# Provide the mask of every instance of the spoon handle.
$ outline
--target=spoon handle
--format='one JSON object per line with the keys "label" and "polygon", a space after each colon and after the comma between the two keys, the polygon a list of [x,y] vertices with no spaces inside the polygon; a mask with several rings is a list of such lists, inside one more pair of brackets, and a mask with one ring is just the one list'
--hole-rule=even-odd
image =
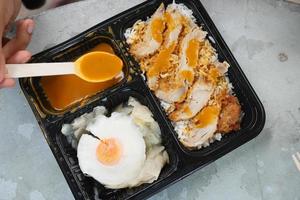
{"label": "spoon handle", "polygon": [[15,78],[31,77],[42,76],[63,75],[68,74],[75,74],[74,66],[75,66],[73,62],[62,62],[58,63],[38,63],[18,64],[6,64],[7,73],[6,74],[8,77]]}

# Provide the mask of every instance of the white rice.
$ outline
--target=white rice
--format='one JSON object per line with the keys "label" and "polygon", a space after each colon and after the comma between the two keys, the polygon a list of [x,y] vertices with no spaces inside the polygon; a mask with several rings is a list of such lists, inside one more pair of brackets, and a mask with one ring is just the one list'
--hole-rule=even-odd
{"label": "white rice", "polygon": [[139,20],[135,22],[133,26],[126,29],[124,35],[125,39],[126,37],[126,41],[128,44],[132,44],[133,42],[136,38],[137,36],[138,38],[137,34],[137,30],[134,27],[138,26],[140,22],[141,23],[145,23],[141,20]]}
{"label": "white rice", "polygon": [[145,74],[143,72],[141,75],[144,81],[146,81],[147,80]]}
{"label": "white rice", "polygon": [[160,103],[164,110],[167,111],[171,108],[172,104],[168,103],[164,101],[160,100]]}
{"label": "white rice", "polygon": [[209,40],[213,43],[215,44],[216,43],[213,37],[212,36],[208,36]]}
{"label": "white rice", "polygon": [[199,149],[203,147],[205,148],[209,146],[211,144],[207,141],[205,142],[201,145],[198,146],[198,150]]}
{"label": "white rice", "polygon": [[128,28],[127,28],[124,34],[125,38],[127,39],[132,37],[133,35],[132,27]]}
{"label": "white rice", "polygon": [[[182,15],[190,19],[191,19],[191,23],[196,23],[196,19],[193,15],[193,11],[183,4],[182,3],[178,4],[173,0],[173,3],[169,5],[167,9],[175,9],[179,11]],[[181,140],[185,139],[188,137],[186,133],[189,122],[187,119],[186,121],[172,122],[172,124],[178,136],[178,139]],[[147,22],[144,22],[140,20],[137,21],[132,27],[127,29],[124,34],[128,44],[131,44],[137,36],[137,34],[136,30],[134,30],[135,25],[138,25],[138,23],[147,23],[149,19],[148,17],[146,21]],[[207,147],[216,140],[219,141],[223,138],[221,133],[215,133],[212,137],[202,144],[198,145],[197,148],[200,149],[203,147]],[[174,105],[161,100],[160,99],[160,103],[163,108],[167,113],[171,110]],[[224,75],[228,86],[229,92],[231,94],[233,94],[233,86],[229,80],[229,79],[226,72]],[[219,62],[217,53],[216,53],[212,56],[211,61],[212,63],[217,62]],[[207,36],[210,42],[215,44],[216,43],[215,39],[211,36]],[[221,86],[217,86],[216,90],[222,90]],[[146,78],[144,74],[142,74],[142,75],[145,81],[147,79]],[[229,68],[229,64],[225,61],[227,64]]]}
{"label": "white rice", "polygon": [[210,146],[210,144],[216,141],[217,139],[217,141],[221,141],[222,135],[221,133],[215,133],[212,138],[210,138],[205,142],[204,143],[197,146],[197,149],[205,148],[209,146]]}
{"label": "white rice", "polygon": [[222,134],[220,133],[215,133],[214,136],[215,140],[220,141],[221,141],[222,137]]}
{"label": "white rice", "polygon": [[178,138],[181,139],[186,139],[187,137],[185,132],[188,125],[188,121],[180,121],[178,122],[173,122],[172,124],[174,128],[174,129],[178,135]]}
{"label": "white rice", "polygon": [[214,62],[218,61],[218,54],[216,52],[216,54],[212,56],[211,61]]}
{"label": "white rice", "polygon": [[233,94],[233,91],[234,87],[230,81],[228,77],[229,76],[225,76],[226,81],[228,86],[229,92],[231,94]]}
{"label": "white rice", "polygon": [[181,14],[186,17],[191,19],[194,22],[196,22],[196,18],[193,15],[193,11],[188,8],[188,7],[181,3],[179,4],[175,3],[175,1],[172,1],[174,2],[167,7],[170,7],[174,9],[178,9]]}

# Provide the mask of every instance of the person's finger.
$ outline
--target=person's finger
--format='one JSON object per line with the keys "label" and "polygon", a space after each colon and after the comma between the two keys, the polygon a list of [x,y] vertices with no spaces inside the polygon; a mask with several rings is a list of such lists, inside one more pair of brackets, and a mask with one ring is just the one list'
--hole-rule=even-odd
{"label": "person's finger", "polygon": [[[3,37],[2,40],[2,45],[8,44],[7,43],[11,40],[5,37]],[[2,46],[1,47],[2,49]]]}
{"label": "person's finger", "polygon": [[[7,63],[10,64],[18,63],[20,64],[25,63],[31,58],[31,54],[30,52],[25,50],[21,50],[16,53],[7,60]],[[0,84],[0,90],[1,88],[5,88],[14,87],[15,85],[15,80],[10,78],[4,77],[4,78]]]}
{"label": "person's finger", "polygon": [[17,52],[17,51],[26,49],[26,48],[29,43],[31,39],[32,34],[34,27],[34,21],[30,19],[25,19],[27,20],[22,20],[18,22],[17,27],[16,37],[11,40],[3,47],[3,52],[6,60],[7,59],[11,57],[11,56]]}
{"label": "person's finger", "polygon": [[0,84],[2,82],[4,78],[5,66],[5,60],[4,56],[1,51],[1,47],[0,50]]}
{"label": "person's finger", "polygon": [[0,81],[0,89],[3,88],[14,87],[15,85],[15,80],[10,78],[8,78],[4,79],[1,83]]}
{"label": "person's finger", "polygon": [[13,0],[12,3],[13,11],[11,16],[9,20],[11,22],[15,21],[15,20],[17,17],[19,13],[21,6],[21,1],[19,0]]}
{"label": "person's finger", "polygon": [[17,52],[7,60],[8,65],[9,64],[21,64],[25,63],[30,60],[30,59],[32,55],[29,51],[25,50],[22,50]]}

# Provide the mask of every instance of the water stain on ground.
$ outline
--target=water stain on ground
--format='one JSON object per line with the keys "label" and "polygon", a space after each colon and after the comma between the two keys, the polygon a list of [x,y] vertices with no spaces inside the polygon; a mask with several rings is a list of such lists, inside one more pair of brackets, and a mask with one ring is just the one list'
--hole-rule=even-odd
{"label": "water stain on ground", "polygon": [[31,192],[30,191],[29,198],[30,196],[30,200],[45,200],[45,199],[42,193],[36,190],[35,190]]}
{"label": "water stain on ground", "polygon": [[287,113],[292,121],[293,121],[294,125],[295,126],[297,131],[300,133],[300,119],[294,115],[292,111],[288,110]]}
{"label": "water stain on ground", "polygon": [[191,176],[177,183],[169,188],[163,192],[151,198],[151,200],[155,200],[160,199],[166,200],[173,199],[171,200],[180,199],[192,199],[198,196],[204,191],[206,187],[208,187],[211,183],[212,179],[217,176],[218,171],[215,163],[213,163],[208,166],[195,173]]}
{"label": "water stain on ground", "polygon": [[267,127],[263,129],[263,130],[257,138],[255,138],[256,144],[256,145],[263,146],[267,146],[271,145],[274,131],[274,128],[272,127]]}
{"label": "water stain on ground", "polygon": [[[241,178],[241,185],[240,187],[245,190],[246,190],[248,194],[257,199],[257,198],[261,197],[261,191],[260,191],[258,186],[256,186],[258,183],[258,177],[253,175],[253,173],[244,173]],[[255,185],[256,187],[253,186]],[[258,171],[257,173],[259,173]]]}
{"label": "water stain on ground", "polygon": [[11,200],[15,198],[16,196],[17,187],[17,183],[10,180],[7,180],[0,177],[0,199]]}
{"label": "water stain on ground", "polygon": [[243,52],[247,54],[249,59],[251,59],[256,55],[273,46],[274,44],[271,42],[267,42],[260,40],[246,38],[246,36],[242,36],[236,40],[232,45],[232,51],[237,52],[235,51]]}
{"label": "water stain on ground", "polygon": [[279,53],[278,56],[278,60],[281,62],[286,62],[288,59],[288,55],[283,52],[281,53]]}
{"label": "water stain on ground", "polygon": [[170,198],[169,198],[167,190],[165,190],[156,195],[149,199],[152,200],[170,200]]}
{"label": "water stain on ground", "polygon": [[265,2],[275,8],[281,7],[290,10],[288,11],[296,12],[300,12],[300,4],[293,2],[295,1],[289,0],[262,0]]}
{"label": "water stain on ground", "polygon": [[19,125],[17,130],[18,134],[22,136],[28,140],[31,140],[31,136],[34,130],[34,125],[30,123],[27,123]]}

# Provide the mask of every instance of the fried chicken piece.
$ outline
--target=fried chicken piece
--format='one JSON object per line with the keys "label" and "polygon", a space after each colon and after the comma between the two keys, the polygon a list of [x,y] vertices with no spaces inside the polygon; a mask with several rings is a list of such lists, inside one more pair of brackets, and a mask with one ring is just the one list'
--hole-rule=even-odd
{"label": "fried chicken piece", "polygon": [[218,119],[220,109],[219,107],[214,105],[215,106],[208,106],[202,109],[190,122],[188,130],[189,129],[190,131],[186,134],[187,135],[179,140],[187,147],[192,148],[199,147],[209,140],[209,139],[213,137],[214,134],[217,129]]}
{"label": "fried chicken piece", "polygon": [[206,81],[202,78],[197,79],[195,82],[189,90],[185,101],[177,106],[176,110],[169,115],[169,119],[171,119],[171,121],[175,121],[186,120],[190,119],[193,117],[206,105],[210,98],[213,93],[215,87],[209,82]]}
{"label": "fried chicken piece", "polygon": [[174,73],[172,75],[165,78],[161,78],[160,80],[158,89],[155,92],[156,96],[160,99],[168,103],[172,104],[175,102],[181,102],[185,99],[188,88],[186,87],[181,83],[176,81],[176,74],[175,76]]}
{"label": "fried chicken piece", "polygon": [[156,52],[160,47],[163,41],[163,32],[165,28],[164,15],[165,10],[164,5],[165,4],[161,4],[160,6],[152,16],[149,20],[145,32],[143,36],[142,35],[143,39],[141,42],[134,44],[131,45],[130,51],[136,58],[140,59],[150,55]]}
{"label": "fried chicken piece", "polygon": [[156,91],[156,95],[161,99],[169,103],[182,102],[187,94],[187,91],[194,81],[194,68],[196,67],[198,59],[198,53],[200,48],[199,43],[206,37],[206,33],[199,28],[195,28],[184,37],[182,42],[181,47],[180,59],[178,69],[174,69],[174,74],[176,71],[175,79],[168,83],[171,86],[166,90],[160,90]]}
{"label": "fried chicken piece", "polygon": [[[165,40],[163,45],[155,59],[153,61],[152,66],[150,66],[147,72],[148,84],[151,90],[158,90],[160,76],[166,73],[168,69],[171,65],[170,61],[172,54],[176,47],[179,35],[181,32],[182,28],[181,19],[182,17],[178,11],[172,9],[171,10],[169,6],[167,10],[165,13],[164,19],[166,23],[167,28],[164,34],[164,36]],[[168,94],[165,95],[163,91],[158,92],[161,93],[168,101]]]}
{"label": "fried chicken piece", "polygon": [[194,70],[196,67],[198,63],[198,55],[200,48],[200,42],[202,42],[206,36],[207,32],[202,31],[199,27],[195,27],[197,28],[192,29],[183,39],[181,46],[180,59],[181,57],[178,71],[178,75],[179,75],[178,79],[188,83],[190,85],[193,83],[194,79]]}
{"label": "fried chicken piece", "polygon": [[237,98],[237,97],[231,95],[227,95],[222,101],[222,107],[221,112],[219,117],[218,128],[218,132],[224,133],[228,133],[232,131],[240,130],[241,107]]}

